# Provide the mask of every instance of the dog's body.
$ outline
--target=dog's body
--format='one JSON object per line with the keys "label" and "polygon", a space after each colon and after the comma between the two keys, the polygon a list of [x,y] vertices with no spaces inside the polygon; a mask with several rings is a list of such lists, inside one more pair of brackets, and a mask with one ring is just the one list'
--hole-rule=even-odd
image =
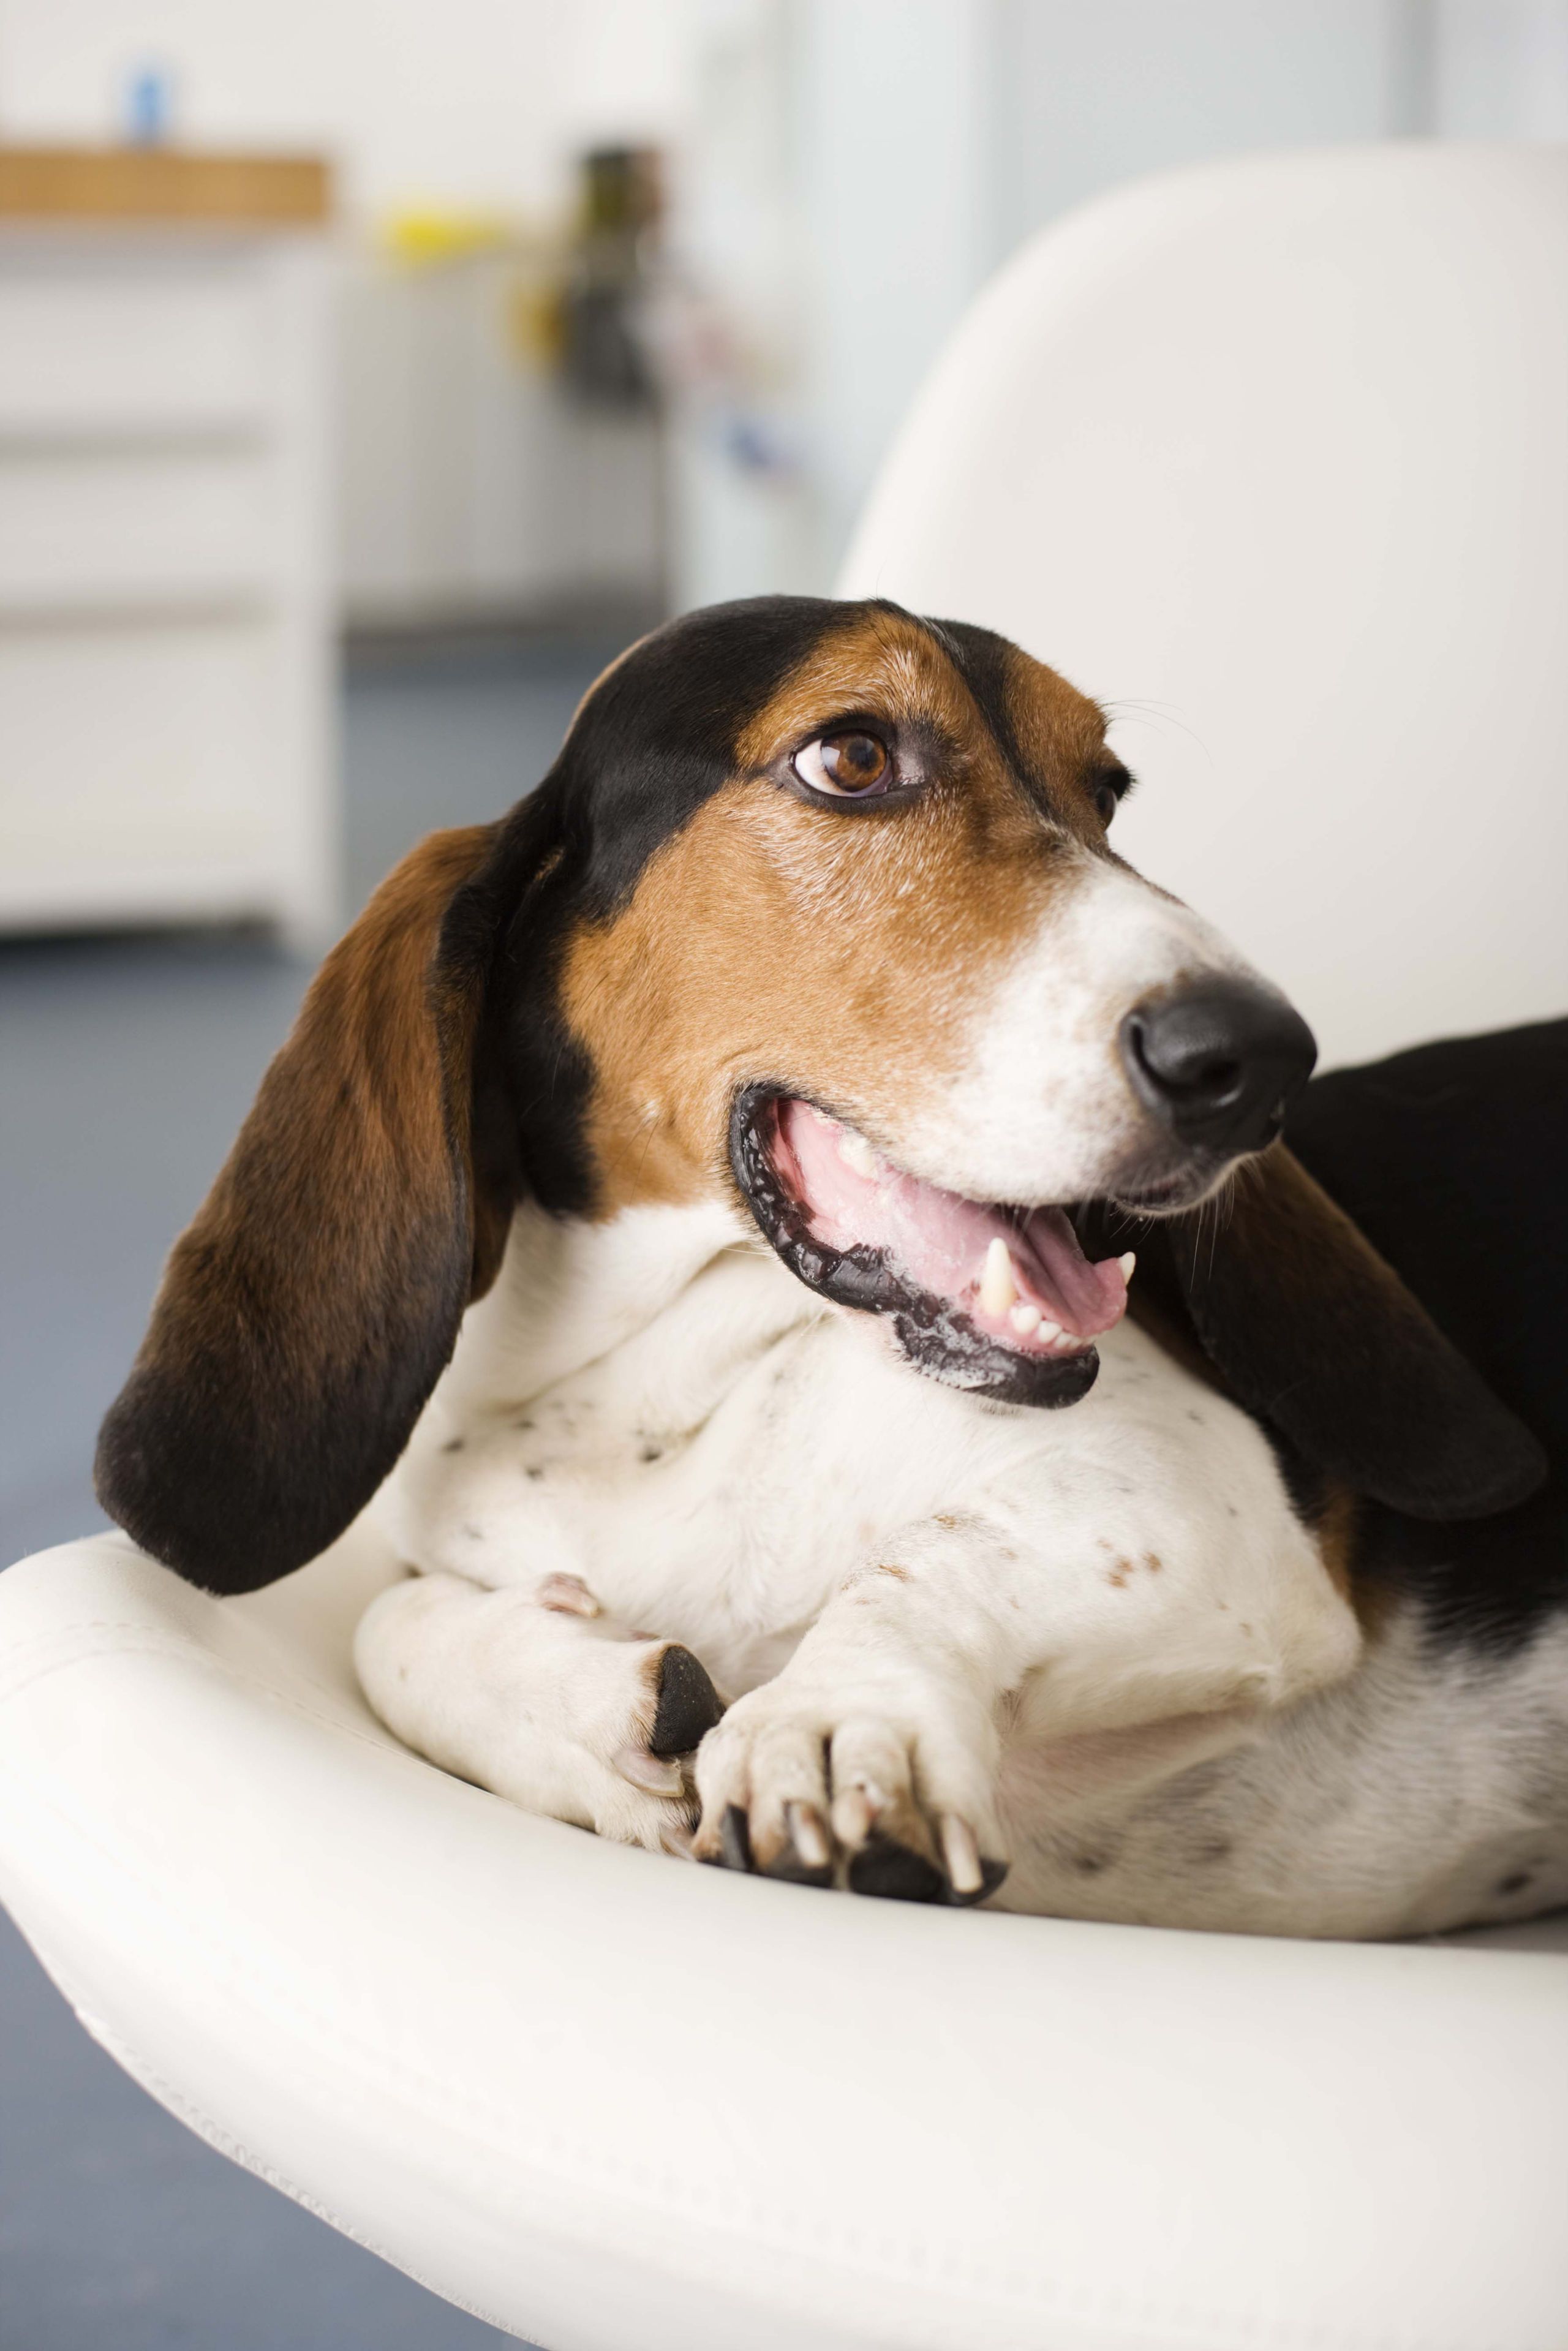
{"label": "dog's body", "polygon": [[[1538,1451],[1379,1258],[1277,1145],[1277,1105],[1311,1063],[1301,1024],[1212,934],[1113,858],[1103,831],[1124,783],[1093,706],[998,641],[893,611],[776,601],[678,622],[622,660],[580,713],[559,770],[506,826],[440,837],[402,868],[325,971],[205,1211],[177,1250],[140,1367],[106,1427],[99,1475],[113,1513],[197,1582],[245,1589],[310,1556],[375,1492],[415,1574],[374,1604],[357,1643],[366,1694],[411,1745],[523,1805],[654,1847],[685,1844],[695,1748],[702,1856],[870,1892],[1261,1931],[1388,1935],[1529,1913],[1568,1896],[1568,1576],[1548,1564],[1502,1618],[1452,1565],[1488,1513],[1518,1510],[1542,1475]],[[1220,1212],[1199,1205],[1240,1165]]]}
{"label": "dog's body", "polygon": [[[428,1580],[392,1588],[361,1628],[358,1660],[371,1702],[409,1743],[532,1809],[656,1844],[683,1802],[628,1784],[612,1760],[629,1737],[649,1650],[625,1636],[644,1625],[692,1650],[729,1697],[758,1689],[786,1733],[886,1717],[910,1742],[962,1749],[952,1800],[982,1808],[965,1775],[991,1769],[987,1733],[997,1719],[999,1839],[1012,1864],[994,1907],[1250,1931],[1384,1937],[1520,1916],[1568,1901],[1568,1610],[1508,1655],[1464,1635],[1438,1641],[1420,1594],[1361,1595],[1369,1637],[1328,1577],[1259,1426],[1125,1322],[1103,1344],[1100,1379],[1070,1414],[999,1413],[889,1362],[873,1335],[814,1301],[726,1210],[648,1209],[604,1228],[559,1226],[525,1210],[496,1290],[470,1314],[457,1353],[378,1509]],[[945,1655],[894,1573],[905,1554],[941,1573],[943,1620],[977,1609],[1014,1619],[997,1658]],[[619,1673],[619,1710],[570,1724],[553,1702],[590,1642]],[[821,1699],[798,1698],[785,1667],[837,1604],[852,1637]],[[604,1611],[598,1620],[538,1608],[535,1595],[549,1575],[580,1576]],[[503,1702],[495,1712],[474,1699],[491,1677]]]}

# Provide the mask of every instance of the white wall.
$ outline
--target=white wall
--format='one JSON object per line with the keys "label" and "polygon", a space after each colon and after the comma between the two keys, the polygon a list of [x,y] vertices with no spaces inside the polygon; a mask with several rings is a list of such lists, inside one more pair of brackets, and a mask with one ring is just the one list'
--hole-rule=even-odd
{"label": "white wall", "polygon": [[[110,133],[128,71],[147,59],[172,64],[181,132],[191,140],[325,148],[338,158],[351,220],[416,204],[549,215],[568,201],[570,159],[594,139],[643,138],[673,150],[686,351],[672,460],[675,597],[683,604],[768,588],[826,588],[886,443],[941,341],[995,264],[1044,223],[1113,182],[1226,152],[1409,134],[1568,136],[1568,0],[7,0],[0,15],[0,136],[99,139]],[[563,544],[546,385],[519,373],[494,298],[477,281],[423,307],[460,316],[468,360],[412,351],[407,289],[360,275],[347,315],[348,575],[361,601],[391,606],[445,596],[459,577],[478,601],[549,589],[556,551],[580,573],[604,564]],[[470,415],[438,464],[417,383],[457,382],[473,360]],[[407,363],[398,384],[377,357],[401,349]]]}
{"label": "white wall", "polygon": [[1568,139],[1568,0],[1427,0],[1430,98],[1430,119],[1417,127],[1457,138],[1550,140]]}
{"label": "white wall", "polygon": [[1378,138],[1395,129],[1411,12],[1396,0],[995,0],[992,105],[995,129],[990,258],[999,262],[1030,231],[1104,188],[1144,174],[1246,149]]}
{"label": "white wall", "polygon": [[11,0],[0,16],[0,128],[7,138],[100,140],[112,134],[127,73],[149,60],[173,68],[179,134],[193,141],[323,149],[340,159],[349,206],[361,211],[420,201],[453,205],[549,208],[561,201],[570,155],[602,137],[668,140],[679,129],[689,79],[690,0]]}
{"label": "white wall", "polygon": [[[752,327],[768,362],[737,370],[732,406],[750,405],[797,464],[771,478],[724,450],[747,442],[719,401],[684,418],[680,509],[688,523],[676,572],[684,602],[771,586],[825,586],[884,448],[925,367],[988,272],[1035,230],[1115,183],[1229,152],[1412,135],[1568,136],[1568,0],[704,0],[698,20],[695,138],[685,226],[691,257]],[[745,89],[748,131],[727,144],[705,127],[719,89]],[[751,180],[767,182],[767,203],[733,206],[735,146]],[[770,223],[747,261],[742,236],[753,212]]]}
{"label": "white wall", "polygon": [[692,0],[12,0],[0,15],[0,133],[10,139],[101,141],[116,134],[128,77],[152,64],[172,78],[174,134],[184,143],[323,150],[336,161],[344,225],[339,313],[339,579],[347,616],[359,622],[433,622],[652,594],[659,577],[657,451],[648,422],[590,418],[571,410],[515,329],[520,271],[502,252],[413,274],[374,250],[379,223],[392,209],[475,210],[549,226],[573,201],[573,159],[595,141],[677,141],[685,126],[690,81]]}

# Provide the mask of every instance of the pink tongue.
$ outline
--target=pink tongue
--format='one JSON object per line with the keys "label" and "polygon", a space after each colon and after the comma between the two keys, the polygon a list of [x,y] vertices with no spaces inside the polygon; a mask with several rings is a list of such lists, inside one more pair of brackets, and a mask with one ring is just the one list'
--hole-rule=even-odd
{"label": "pink tongue", "polygon": [[1007,1312],[990,1312],[979,1301],[980,1282],[990,1243],[998,1237],[1006,1242],[1019,1304],[1031,1304],[1065,1332],[1086,1340],[1113,1326],[1125,1311],[1127,1287],[1115,1259],[1090,1265],[1065,1214],[1053,1207],[1017,1214],[971,1201],[876,1162],[870,1175],[845,1162],[840,1144],[863,1155],[859,1140],[803,1101],[792,1097],[780,1104],[779,1156],[784,1176],[809,1215],[815,1237],[840,1252],[862,1244],[880,1251],[916,1287],[954,1301],[978,1325],[1020,1352],[1047,1352],[1050,1344],[1017,1329]]}

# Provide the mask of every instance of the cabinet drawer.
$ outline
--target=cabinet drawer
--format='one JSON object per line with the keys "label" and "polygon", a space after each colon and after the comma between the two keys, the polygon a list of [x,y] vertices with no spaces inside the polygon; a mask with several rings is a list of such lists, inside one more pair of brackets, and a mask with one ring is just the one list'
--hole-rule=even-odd
{"label": "cabinet drawer", "polygon": [[205,599],[229,601],[263,592],[277,577],[280,562],[279,503],[274,462],[264,449],[121,450],[7,452],[0,442],[0,613],[46,612]]}
{"label": "cabinet drawer", "polygon": [[16,630],[0,640],[0,893],[17,906],[78,890],[95,904],[118,875],[134,898],[141,875],[215,860],[226,868],[253,864],[264,882],[277,858],[268,789],[277,780],[277,655],[273,631],[259,622],[233,622],[161,626]]}
{"label": "cabinet drawer", "polygon": [[266,280],[256,251],[240,246],[211,254],[168,255],[140,248],[78,251],[62,241],[55,249],[0,250],[0,434],[53,438],[63,434],[245,430],[264,422],[268,382]]}

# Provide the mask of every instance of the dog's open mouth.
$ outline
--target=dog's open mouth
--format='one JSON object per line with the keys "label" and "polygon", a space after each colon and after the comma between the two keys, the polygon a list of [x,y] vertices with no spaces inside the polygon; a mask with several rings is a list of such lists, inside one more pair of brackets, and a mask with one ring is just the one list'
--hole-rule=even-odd
{"label": "dog's open mouth", "polygon": [[889,1318],[901,1350],[913,1364],[949,1383],[1004,1402],[1055,1406],[1074,1402],[1089,1389],[1099,1369],[1094,1340],[1119,1322],[1125,1311],[1131,1257],[1090,1263],[1065,1209],[977,1203],[908,1175],[879,1156],[864,1137],[801,1098],[754,1086],[738,1097],[732,1120],[730,1157],[737,1182],[765,1237],[799,1280],[837,1302]]}

